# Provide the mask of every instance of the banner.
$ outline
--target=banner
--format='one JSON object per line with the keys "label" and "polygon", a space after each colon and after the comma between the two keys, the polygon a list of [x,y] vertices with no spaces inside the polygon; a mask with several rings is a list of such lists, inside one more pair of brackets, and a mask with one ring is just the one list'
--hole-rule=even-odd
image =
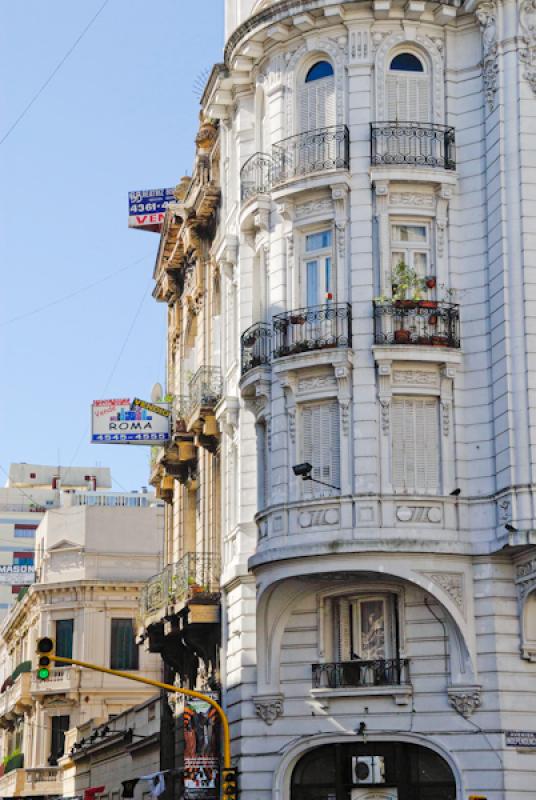
{"label": "banner", "polygon": [[184,800],[217,800],[218,796],[219,762],[219,721],[217,713],[213,707],[205,701],[195,698],[188,697],[185,701],[184,716]]}
{"label": "banner", "polygon": [[34,583],[35,579],[35,567],[32,565],[0,565],[0,584],[17,585],[28,585]]}

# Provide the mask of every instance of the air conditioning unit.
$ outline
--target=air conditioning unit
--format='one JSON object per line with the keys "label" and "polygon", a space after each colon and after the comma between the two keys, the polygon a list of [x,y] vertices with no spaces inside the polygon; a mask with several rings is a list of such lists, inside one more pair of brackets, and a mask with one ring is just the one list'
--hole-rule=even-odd
{"label": "air conditioning unit", "polygon": [[352,782],[358,785],[385,784],[385,760],[383,756],[357,756],[352,758]]}

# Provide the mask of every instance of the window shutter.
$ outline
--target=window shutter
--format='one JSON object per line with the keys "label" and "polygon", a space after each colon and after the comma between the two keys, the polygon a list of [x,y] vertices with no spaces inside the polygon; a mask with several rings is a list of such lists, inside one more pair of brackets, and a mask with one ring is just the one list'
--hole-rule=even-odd
{"label": "window shutter", "polygon": [[337,124],[336,123],[335,84],[334,77],[327,77],[304,85],[300,90],[299,103],[300,132],[307,132]]}
{"label": "window shutter", "polygon": [[395,491],[415,492],[419,494],[434,493],[439,490],[439,446],[438,423],[438,404],[436,398],[413,398],[397,397],[392,400],[391,414],[392,456],[392,483]]}
{"label": "window shutter", "polygon": [[[312,404],[305,405],[302,410],[302,421],[303,441],[302,445],[303,461],[308,462],[313,466],[312,477],[318,480],[338,486],[340,485],[340,449],[339,408],[337,400],[326,403]],[[309,494],[324,494],[330,492],[329,488],[306,481],[304,485],[304,493]]]}
{"label": "window shutter", "polygon": [[351,660],[351,643],[350,620],[350,605],[349,601],[345,599],[341,599],[339,605],[339,620],[338,655],[338,661],[347,661]]}
{"label": "window shutter", "polygon": [[387,121],[414,122],[430,122],[432,118],[429,78],[427,75],[403,75],[390,73],[387,77],[386,84],[386,99]]}

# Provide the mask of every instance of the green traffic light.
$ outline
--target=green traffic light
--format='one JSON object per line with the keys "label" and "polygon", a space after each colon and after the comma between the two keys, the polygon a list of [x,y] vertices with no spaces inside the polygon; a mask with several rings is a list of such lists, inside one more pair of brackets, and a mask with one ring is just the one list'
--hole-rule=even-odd
{"label": "green traffic light", "polygon": [[50,670],[47,668],[42,668],[38,670],[38,678],[42,680],[45,680],[49,678],[50,674]]}

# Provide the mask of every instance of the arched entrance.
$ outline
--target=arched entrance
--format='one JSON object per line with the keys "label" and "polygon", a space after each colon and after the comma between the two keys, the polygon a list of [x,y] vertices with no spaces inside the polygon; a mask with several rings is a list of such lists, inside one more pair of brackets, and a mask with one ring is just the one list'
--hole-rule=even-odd
{"label": "arched entrance", "polygon": [[293,771],[291,782],[291,800],[456,800],[456,783],[450,765],[433,750],[405,742],[381,742],[351,744],[341,743],[321,746],[306,753],[298,762]]}

